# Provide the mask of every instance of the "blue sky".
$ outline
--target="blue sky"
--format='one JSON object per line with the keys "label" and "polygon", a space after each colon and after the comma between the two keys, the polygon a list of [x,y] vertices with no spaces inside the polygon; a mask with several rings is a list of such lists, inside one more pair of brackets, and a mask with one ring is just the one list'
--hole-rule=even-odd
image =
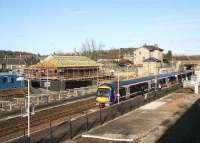
{"label": "blue sky", "polygon": [[72,52],[75,48],[80,49],[82,43],[87,39],[93,39],[98,43],[102,43],[105,45],[104,49],[108,49],[112,47],[137,47],[143,45],[144,43],[151,44],[157,43],[162,48],[166,50],[171,50],[176,54],[200,54],[200,38],[199,34],[200,30],[200,0],[116,0],[37,0],[0,0],[0,50],[14,50],[25,51],[44,54],[49,54],[55,51]]}

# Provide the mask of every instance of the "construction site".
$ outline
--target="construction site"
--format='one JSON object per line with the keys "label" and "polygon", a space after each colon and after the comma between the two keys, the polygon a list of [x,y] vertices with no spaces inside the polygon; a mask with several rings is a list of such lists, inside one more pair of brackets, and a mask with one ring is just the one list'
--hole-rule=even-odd
{"label": "construction site", "polygon": [[82,56],[63,56],[51,55],[43,60],[39,63],[35,65],[33,65],[25,69],[26,77],[30,79],[31,79],[32,83],[33,86],[39,88],[39,87],[43,87],[43,88],[49,84],[48,87],[49,90],[62,90],[72,88],[77,88],[81,87],[95,84],[96,81],[102,79],[110,78],[110,75],[103,72],[102,67],[102,65],[86,57]]}

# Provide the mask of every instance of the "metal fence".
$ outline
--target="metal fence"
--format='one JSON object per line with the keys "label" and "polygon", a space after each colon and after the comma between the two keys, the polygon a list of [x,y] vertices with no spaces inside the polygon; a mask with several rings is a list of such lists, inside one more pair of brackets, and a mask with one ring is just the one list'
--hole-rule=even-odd
{"label": "metal fence", "polygon": [[[37,95],[35,95],[31,96],[31,104],[35,105],[36,106],[45,106],[48,104],[53,104],[60,101],[74,97],[78,97],[85,96],[93,94],[95,94],[97,89],[97,86],[91,86],[87,87],[84,87],[71,89],[67,89],[59,92],[60,93],[48,93]],[[3,113],[13,111],[21,110],[21,108],[25,108],[27,105],[27,97],[25,98],[15,98],[11,101],[0,101],[0,111]]]}
{"label": "metal fence", "polygon": [[[48,142],[52,143],[57,142],[61,142],[65,140],[70,139],[97,126],[102,124],[113,119],[133,110],[139,107],[166,95],[176,90],[181,87],[177,84],[176,86],[164,89],[160,91],[154,91],[150,93],[148,93],[147,98],[144,98],[144,96],[138,96],[134,98],[129,98],[131,99],[122,101],[118,104],[113,105],[109,107],[104,108],[100,108],[96,111],[91,113],[84,112],[81,116],[75,119],[68,116],[67,116],[65,121],[55,126],[54,125],[53,121],[49,121],[49,126],[41,131],[37,132],[31,134],[32,140],[34,142],[40,142],[40,143],[44,142]],[[16,142],[24,142],[26,138],[25,133],[24,136],[20,137],[19,138],[14,141]]]}

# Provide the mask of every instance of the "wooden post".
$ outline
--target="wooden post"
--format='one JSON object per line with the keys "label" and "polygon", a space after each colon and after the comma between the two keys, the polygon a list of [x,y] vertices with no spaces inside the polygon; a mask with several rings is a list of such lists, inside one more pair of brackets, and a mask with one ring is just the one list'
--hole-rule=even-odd
{"label": "wooden post", "polygon": [[100,111],[99,109],[100,120],[100,124],[102,124],[102,116],[101,111],[101,107],[99,107]]}
{"label": "wooden post", "polygon": [[12,103],[10,102],[9,101],[10,107],[9,111],[12,111]]}
{"label": "wooden post", "polygon": [[72,133],[72,129],[71,116],[69,116],[69,125],[70,135],[70,139],[74,138],[73,137]]}
{"label": "wooden post", "polygon": [[51,120],[49,120],[50,132],[50,142],[54,143],[53,142],[52,129],[52,127]]}

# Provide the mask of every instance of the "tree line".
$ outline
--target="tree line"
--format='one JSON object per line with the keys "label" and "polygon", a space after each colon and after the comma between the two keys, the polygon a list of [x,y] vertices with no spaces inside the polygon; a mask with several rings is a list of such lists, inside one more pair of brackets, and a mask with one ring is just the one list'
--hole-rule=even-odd
{"label": "tree line", "polygon": [[[25,64],[28,65],[32,65],[38,63],[40,61],[39,56],[40,56],[39,54],[35,54],[24,52],[15,51],[5,50],[0,50],[0,58],[2,59],[17,58],[18,55],[18,60],[24,60]],[[22,55],[21,57],[20,59],[20,55]]]}

